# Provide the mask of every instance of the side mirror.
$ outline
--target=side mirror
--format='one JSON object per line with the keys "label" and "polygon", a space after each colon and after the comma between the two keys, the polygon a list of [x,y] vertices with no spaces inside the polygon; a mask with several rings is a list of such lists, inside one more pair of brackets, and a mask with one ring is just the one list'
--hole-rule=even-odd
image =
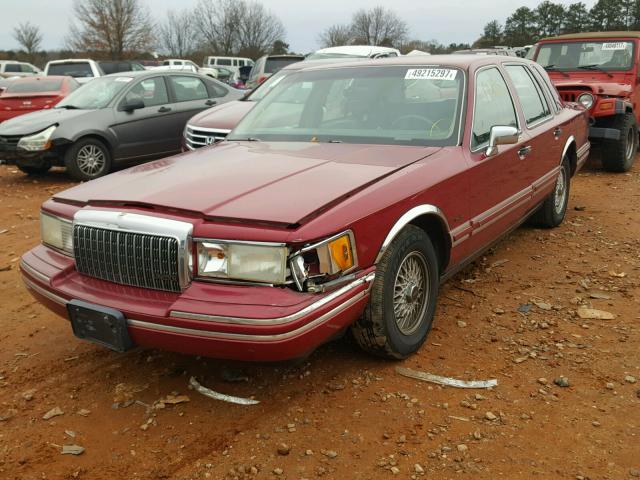
{"label": "side mirror", "polygon": [[496,155],[498,152],[498,145],[516,144],[519,140],[519,133],[517,127],[507,126],[493,126],[490,131],[490,135],[489,144],[485,152],[486,157],[490,157]]}
{"label": "side mirror", "polygon": [[134,110],[146,108],[143,100],[139,98],[135,98],[137,99],[132,99],[128,101],[122,105],[121,110],[128,112],[133,112]]}

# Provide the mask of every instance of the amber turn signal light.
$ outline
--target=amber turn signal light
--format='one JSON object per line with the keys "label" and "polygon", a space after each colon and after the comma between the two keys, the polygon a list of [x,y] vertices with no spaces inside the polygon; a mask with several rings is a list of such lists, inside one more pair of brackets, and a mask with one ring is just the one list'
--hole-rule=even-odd
{"label": "amber turn signal light", "polygon": [[352,248],[349,235],[344,235],[334,240],[329,243],[329,248],[331,255],[333,261],[340,271],[345,271],[354,266]]}

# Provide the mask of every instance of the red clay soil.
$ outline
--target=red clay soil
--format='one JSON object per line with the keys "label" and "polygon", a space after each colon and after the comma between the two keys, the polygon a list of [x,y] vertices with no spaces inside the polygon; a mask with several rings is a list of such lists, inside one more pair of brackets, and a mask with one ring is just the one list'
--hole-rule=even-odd
{"label": "red clay soil", "polygon": [[[0,165],[0,479],[177,479],[274,478],[381,479],[385,478],[560,479],[623,479],[640,477],[640,208],[640,164],[629,174],[607,174],[592,165],[573,180],[568,216],[563,226],[552,231],[521,227],[487,255],[443,286],[432,333],[419,353],[404,362],[386,362],[361,353],[347,337],[321,348],[303,362],[286,364],[242,364],[141,349],[121,355],[74,338],[68,322],[47,311],[32,298],[20,282],[18,256],[39,242],[38,205],[53,193],[73,185],[61,171],[33,179],[10,167]],[[498,379],[498,386],[490,390],[464,390],[421,382],[396,374],[396,365],[466,380]],[[213,400],[187,387],[190,376],[216,391],[261,400],[257,406],[239,406]],[[613,313],[614,320],[581,319],[576,312],[583,306]],[[79,455],[62,455],[62,446],[77,445],[85,450]],[[170,395],[187,395],[180,403],[158,402]],[[57,407],[62,414],[46,420],[42,417]]]}

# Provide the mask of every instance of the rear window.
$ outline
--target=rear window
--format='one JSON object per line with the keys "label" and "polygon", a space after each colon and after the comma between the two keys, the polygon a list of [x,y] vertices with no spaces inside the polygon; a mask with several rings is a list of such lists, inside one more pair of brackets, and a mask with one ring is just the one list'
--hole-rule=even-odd
{"label": "rear window", "polygon": [[49,75],[70,76],[75,78],[94,77],[93,72],[88,62],[83,63],[62,63],[50,64],[47,73]]}
{"label": "rear window", "polygon": [[47,79],[40,80],[18,81],[9,85],[5,93],[37,93],[55,91],[60,91],[62,84],[62,80],[60,79],[51,80]]}
{"label": "rear window", "polygon": [[270,74],[275,73],[285,67],[294,63],[301,61],[303,59],[292,57],[294,58],[267,58],[265,65],[264,72]]}

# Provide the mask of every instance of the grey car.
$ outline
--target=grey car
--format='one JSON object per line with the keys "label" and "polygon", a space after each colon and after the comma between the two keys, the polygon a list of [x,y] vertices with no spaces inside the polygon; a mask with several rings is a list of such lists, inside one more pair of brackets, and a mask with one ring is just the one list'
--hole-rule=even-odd
{"label": "grey car", "polygon": [[90,180],[106,174],[116,165],[139,163],[180,152],[183,132],[187,120],[199,111],[242,97],[242,92],[211,78],[185,72],[157,71],[144,71],[115,74],[97,78],[72,93],[53,108],[23,115],[0,124],[0,158],[16,165],[24,172],[30,174],[44,173],[53,165],[66,166],[68,172],[77,180]]}

